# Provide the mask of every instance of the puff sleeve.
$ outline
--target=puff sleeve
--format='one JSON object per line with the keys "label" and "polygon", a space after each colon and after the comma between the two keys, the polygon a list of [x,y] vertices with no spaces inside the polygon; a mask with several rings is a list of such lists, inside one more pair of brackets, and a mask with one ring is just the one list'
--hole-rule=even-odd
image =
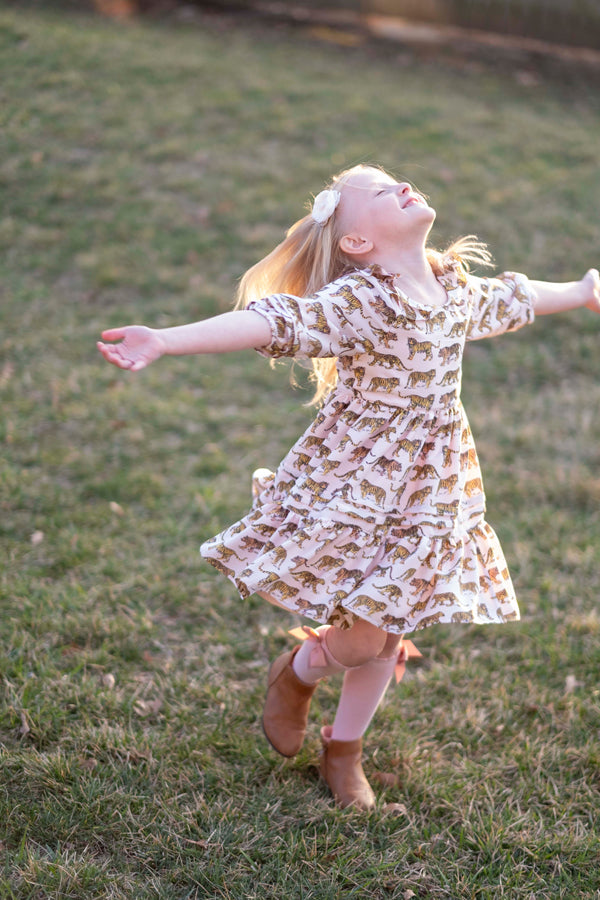
{"label": "puff sleeve", "polygon": [[466,334],[466,340],[476,340],[516,330],[534,321],[534,308],[535,292],[526,276],[518,273],[506,272],[495,278],[480,278],[468,275],[468,283],[470,298],[470,314]]}
{"label": "puff sleeve", "polygon": [[299,359],[318,357],[337,357],[361,351],[363,339],[360,334],[361,313],[364,300],[359,297],[360,291],[354,290],[350,283],[338,280],[309,298],[302,298],[287,294],[275,294],[250,303],[247,308],[261,314],[270,324],[272,335],[271,342],[258,350],[259,354],[270,358],[291,357]]}

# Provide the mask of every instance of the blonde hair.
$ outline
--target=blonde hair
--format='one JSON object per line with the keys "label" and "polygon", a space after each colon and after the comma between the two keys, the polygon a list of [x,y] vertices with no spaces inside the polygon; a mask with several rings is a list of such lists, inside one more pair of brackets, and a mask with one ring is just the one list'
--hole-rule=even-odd
{"label": "blonde hair", "polygon": [[[300,297],[309,297],[347,272],[355,270],[357,264],[341,251],[339,244],[343,235],[338,217],[334,213],[324,225],[317,224],[310,213],[291,225],[284,240],[265,257],[249,269],[241,279],[237,294],[236,309],[246,306],[251,302],[273,294],[285,293]],[[460,262],[468,272],[470,262],[488,266],[492,259],[485,245],[471,234],[454,241],[444,252],[427,248],[426,254],[435,276],[442,275],[455,262]],[[336,358],[315,358],[311,361],[312,371],[311,379],[317,384],[311,403],[320,403],[337,382]],[[327,189],[339,190],[352,174],[379,167],[359,165],[343,171],[332,179]]]}

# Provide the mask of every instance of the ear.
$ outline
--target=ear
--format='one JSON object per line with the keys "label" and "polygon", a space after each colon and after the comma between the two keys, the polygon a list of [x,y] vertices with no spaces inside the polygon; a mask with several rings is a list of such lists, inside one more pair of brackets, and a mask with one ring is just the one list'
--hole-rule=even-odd
{"label": "ear", "polygon": [[355,233],[345,235],[340,239],[339,246],[342,252],[349,256],[362,256],[370,252],[374,246],[372,241]]}

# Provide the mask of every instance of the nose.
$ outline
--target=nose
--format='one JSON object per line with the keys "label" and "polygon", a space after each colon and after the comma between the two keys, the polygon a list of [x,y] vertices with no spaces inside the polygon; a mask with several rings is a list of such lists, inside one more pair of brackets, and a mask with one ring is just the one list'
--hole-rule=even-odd
{"label": "nose", "polygon": [[405,182],[401,182],[403,183],[399,183],[396,190],[401,195],[409,192],[412,190],[411,185]]}

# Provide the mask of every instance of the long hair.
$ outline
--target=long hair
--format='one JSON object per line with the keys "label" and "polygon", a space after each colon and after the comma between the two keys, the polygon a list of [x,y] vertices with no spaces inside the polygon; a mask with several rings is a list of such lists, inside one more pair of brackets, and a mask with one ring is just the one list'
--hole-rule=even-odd
{"label": "long hair", "polygon": [[[356,263],[344,254],[339,247],[342,234],[338,216],[334,213],[325,225],[319,225],[309,213],[290,227],[284,240],[265,257],[249,269],[241,279],[237,295],[236,308],[246,307],[250,302],[273,294],[284,293],[300,297],[309,297],[347,272],[356,269]],[[426,254],[435,276],[442,275],[454,261],[460,261],[468,272],[469,263],[490,265],[491,257],[485,245],[472,235],[458,239],[443,251],[427,248]],[[337,372],[336,358],[315,358],[311,360],[312,372],[311,378],[317,387],[311,403],[320,403],[336,384]],[[351,175],[366,168],[373,169],[378,167],[361,165],[345,170],[333,178],[328,188],[339,190]]]}

